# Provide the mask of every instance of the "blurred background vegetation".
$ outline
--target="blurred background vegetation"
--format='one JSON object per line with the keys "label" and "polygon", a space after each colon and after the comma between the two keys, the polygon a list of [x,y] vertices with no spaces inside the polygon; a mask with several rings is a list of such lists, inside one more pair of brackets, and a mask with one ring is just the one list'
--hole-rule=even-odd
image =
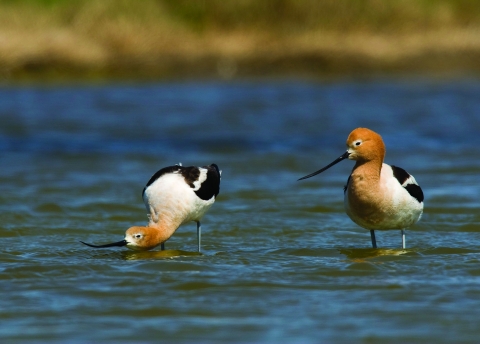
{"label": "blurred background vegetation", "polygon": [[0,79],[67,76],[90,78],[120,76],[149,78],[194,76],[217,76],[227,78],[237,76],[286,74],[292,73],[305,75],[358,74],[377,72],[480,72],[480,0],[285,0],[196,0],[0,0]]}

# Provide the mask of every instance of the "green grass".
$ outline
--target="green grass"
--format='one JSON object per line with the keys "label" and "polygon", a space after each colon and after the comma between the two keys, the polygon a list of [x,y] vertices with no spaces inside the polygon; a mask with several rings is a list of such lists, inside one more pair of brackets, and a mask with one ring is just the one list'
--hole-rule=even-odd
{"label": "green grass", "polygon": [[165,0],[169,13],[181,22],[193,28],[212,29],[240,29],[257,28],[280,31],[291,30],[312,30],[323,29],[343,31],[356,30],[412,30],[438,27],[446,24],[466,26],[477,23],[480,16],[480,5],[478,1],[468,0],[440,0],[436,1],[424,0],[328,0],[321,1],[309,0],[254,0],[232,1],[217,0],[203,1]]}
{"label": "green grass", "polygon": [[[150,73],[150,69],[162,69],[162,73],[174,73],[190,63],[191,67],[187,74],[200,68],[216,70],[218,61],[229,64],[232,60],[251,65],[241,69],[289,68],[293,65],[304,64],[307,71],[331,69],[357,70],[363,68],[391,68],[393,60],[405,65],[404,58],[411,58],[407,64],[415,66],[419,55],[432,66],[443,66],[447,62],[437,54],[463,57],[453,63],[477,65],[477,55],[480,51],[480,0],[0,0],[0,77],[49,69],[59,73],[69,69],[81,74],[93,71],[133,69]],[[437,57],[431,60],[432,51]]]}
{"label": "green grass", "polygon": [[480,22],[480,1],[476,0],[268,0],[122,0],[115,1],[94,0],[2,0],[0,4],[0,8],[6,7],[24,10],[28,7],[32,7],[39,11],[38,15],[45,15],[49,10],[54,16],[67,17],[59,20],[67,23],[72,13],[89,9],[93,15],[121,16],[130,21],[144,20],[161,22],[167,20],[195,32],[203,32],[207,30],[265,30],[279,33],[304,31],[308,30],[363,31],[371,32],[381,30],[389,32],[437,29],[446,26],[465,27],[478,26]]}

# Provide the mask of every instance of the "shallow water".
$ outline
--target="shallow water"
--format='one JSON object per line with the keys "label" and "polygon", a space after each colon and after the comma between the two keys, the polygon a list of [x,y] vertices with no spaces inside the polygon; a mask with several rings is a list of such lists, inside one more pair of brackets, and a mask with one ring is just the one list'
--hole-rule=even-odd
{"label": "shallow water", "polygon": [[[201,342],[402,342],[477,342],[480,335],[480,199],[478,134],[480,127],[480,80],[439,80],[427,79],[378,79],[365,81],[309,82],[300,80],[241,82],[201,82],[59,86],[3,86],[0,90],[0,181],[1,237],[0,268],[0,337],[5,341],[109,342],[130,341]],[[424,190],[426,207],[422,220],[407,231],[407,249],[402,251],[400,231],[377,232],[378,250],[371,249],[369,232],[356,226],[343,211],[343,187],[353,163],[347,160],[318,176],[298,183],[297,179],[322,167],[343,153],[348,132],[361,125],[379,131],[387,146],[386,162],[401,166],[414,175]],[[196,254],[195,223],[181,227],[166,244],[167,251],[135,252],[120,248],[97,250],[79,244],[79,240],[95,243],[119,241],[127,227],[147,223],[140,192],[155,170],[180,162],[186,165],[218,164],[223,171],[220,196],[203,221],[203,253]]]}

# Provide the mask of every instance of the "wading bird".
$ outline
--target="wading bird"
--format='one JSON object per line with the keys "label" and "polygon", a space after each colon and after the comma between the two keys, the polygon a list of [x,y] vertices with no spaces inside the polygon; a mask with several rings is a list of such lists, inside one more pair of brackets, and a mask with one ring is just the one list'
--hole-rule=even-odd
{"label": "wading bird", "polygon": [[356,160],[356,162],[344,189],[344,206],[347,214],[355,223],[364,228],[370,230],[372,245],[376,249],[375,230],[383,230],[400,229],[402,234],[402,247],[405,248],[405,228],[412,226],[419,220],[423,212],[423,205],[424,196],[422,190],[416,181],[414,177],[401,168],[383,163],[386,151],[384,143],[380,135],[369,129],[363,128],[357,128],[351,132],[347,139],[347,151],[327,166],[313,173],[299,179],[300,180],[312,177],[326,170],[344,159]]}
{"label": "wading bird", "polygon": [[146,227],[136,226],[129,228],[126,232],[124,240],[118,242],[102,245],[94,245],[83,242],[82,243],[91,247],[100,248],[119,246],[126,246],[131,249],[138,250],[150,250],[161,244],[161,250],[165,249],[164,243],[168,240],[181,225],[193,221],[197,222],[197,231],[198,251],[201,251],[201,227],[200,220],[215,201],[219,192],[221,176],[221,172],[216,164],[202,167],[184,167],[180,164],[163,168],[156,172],[151,178],[143,190],[142,197],[148,212],[149,223]]}

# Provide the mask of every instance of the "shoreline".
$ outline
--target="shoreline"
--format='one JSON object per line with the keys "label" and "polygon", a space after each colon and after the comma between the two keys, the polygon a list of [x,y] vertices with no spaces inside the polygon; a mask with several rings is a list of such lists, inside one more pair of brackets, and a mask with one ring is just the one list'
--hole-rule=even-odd
{"label": "shoreline", "polygon": [[[181,78],[211,78],[226,79],[252,77],[296,76],[310,78],[345,76],[360,77],[372,74],[434,74],[455,75],[459,74],[480,75],[480,31],[452,33],[437,32],[404,36],[392,35],[312,34],[306,37],[273,38],[243,35],[191,38],[173,46],[158,46],[154,49],[143,49],[133,45],[123,52],[92,41],[85,45],[74,46],[71,42],[82,41],[72,36],[70,40],[55,39],[60,33],[51,32],[45,35],[40,44],[9,48],[2,44],[0,31],[0,81],[10,81],[36,79],[96,79],[123,78],[158,79]],[[455,41],[454,36],[463,38]]]}
{"label": "shoreline", "polygon": [[[343,76],[367,76],[373,74],[414,74],[419,73],[451,75],[461,74],[480,75],[480,9],[466,7],[460,12],[462,0],[445,0],[444,4],[427,7],[427,3],[412,1],[391,3],[392,8],[386,8],[380,3],[366,1],[364,6],[354,7],[357,0],[347,1],[351,6],[347,12],[341,3],[327,3],[314,6],[309,0],[301,4],[295,1],[284,0],[286,10],[276,13],[267,12],[278,3],[270,0],[263,3],[273,7],[257,8],[256,1],[247,1],[244,9],[239,4],[219,2],[203,3],[203,8],[191,8],[192,3],[177,4],[162,0],[144,2],[142,6],[131,0],[98,2],[83,0],[73,2],[50,0],[52,6],[41,5],[39,0],[26,3],[16,1],[0,5],[0,83],[21,80],[138,78],[145,79],[194,78],[213,78],[224,79],[254,77],[296,76],[316,78]],[[245,23],[240,20],[247,15],[257,15]],[[187,14],[195,10],[193,18]]]}

